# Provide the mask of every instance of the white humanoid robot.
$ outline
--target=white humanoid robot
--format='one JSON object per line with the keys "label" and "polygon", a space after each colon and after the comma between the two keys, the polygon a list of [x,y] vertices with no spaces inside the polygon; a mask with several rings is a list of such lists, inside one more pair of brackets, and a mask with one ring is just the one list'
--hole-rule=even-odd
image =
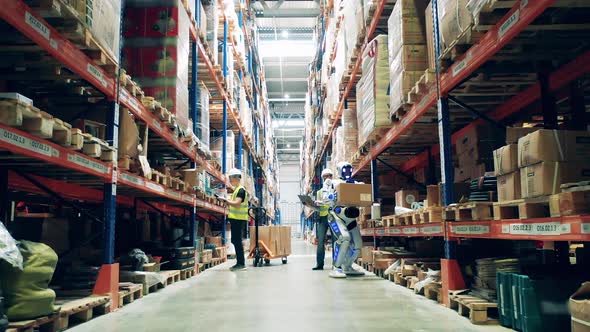
{"label": "white humanoid robot", "polygon": [[357,207],[341,206],[336,204],[337,197],[334,189],[337,184],[342,182],[353,183],[359,183],[352,179],[353,168],[351,164],[347,162],[341,162],[337,165],[339,178],[333,181],[328,180],[324,182],[324,201],[330,208],[328,218],[329,225],[335,238],[335,243],[333,255],[333,269],[328,276],[335,278],[344,278],[348,276],[361,276],[365,273],[355,270],[352,266],[354,262],[361,252],[362,240],[361,233],[356,221],[360,211]]}

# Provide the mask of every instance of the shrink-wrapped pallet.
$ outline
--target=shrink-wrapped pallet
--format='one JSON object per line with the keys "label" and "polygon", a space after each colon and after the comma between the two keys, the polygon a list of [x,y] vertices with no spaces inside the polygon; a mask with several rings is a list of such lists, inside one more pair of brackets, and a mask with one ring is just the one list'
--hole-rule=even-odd
{"label": "shrink-wrapped pallet", "polygon": [[196,130],[195,134],[199,139],[204,147],[209,151],[210,145],[210,123],[209,108],[210,94],[207,88],[201,81],[197,90],[197,113]]}
{"label": "shrink-wrapped pallet", "polygon": [[387,35],[379,35],[368,44],[363,54],[362,65],[363,75],[357,86],[357,100],[358,146],[364,145],[371,134],[380,127],[390,127],[388,98],[389,83],[389,60],[387,46]]}
{"label": "shrink-wrapped pallet", "polygon": [[344,31],[344,38],[346,45],[346,51],[345,56],[346,62],[348,64],[355,50],[357,50],[361,47],[357,47],[358,37],[364,34],[365,26],[363,16],[363,0],[347,0],[344,4],[342,11],[343,19],[343,23],[341,27]]}
{"label": "shrink-wrapped pallet", "polygon": [[184,131],[188,129],[188,73],[190,48],[189,47],[189,28],[190,20],[180,0],[157,1],[153,0],[128,0],[126,4],[126,23],[124,57],[124,66],[140,85],[146,94],[153,97],[175,115],[180,128]]}
{"label": "shrink-wrapped pallet", "polygon": [[438,3],[439,24],[440,28],[441,50],[445,50],[455,41],[459,44],[472,44],[472,39],[475,36],[472,30],[473,22],[473,18],[467,7],[468,0],[440,0]]}
{"label": "shrink-wrapped pallet", "polygon": [[390,70],[390,105],[392,116],[407,103],[408,97],[408,92],[414,87],[416,83],[424,73],[424,71],[428,66],[427,53],[427,49],[425,45],[404,45],[392,62]]}
{"label": "shrink-wrapped pallet", "polygon": [[426,45],[425,16],[425,10],[429,1],[421,0],[400,0],[395,3],[394,8],[388,20],[388,49],[391,63],[397,55],[403,45]]}
{"label": "shrink-wrapped pallet", "polygon": [[[226,148],[226,170],[230,170],[230,169],[235,167],[235,137],[233,131],[227,131],[226,134],[227,139]],[[223,141],[223,137],[217,137],[211,144],[211,151],[214,157],[216,158],[220,165],[222,165],[222,157]]]}
{"label": "shrink-wrapped pallet", "polygon": [[357,115],[355,109],[344,109],[342,116],[342,139],[344,147],[343,156],[344,161],[351,162],[352,158],[358,149],[358,136]]}

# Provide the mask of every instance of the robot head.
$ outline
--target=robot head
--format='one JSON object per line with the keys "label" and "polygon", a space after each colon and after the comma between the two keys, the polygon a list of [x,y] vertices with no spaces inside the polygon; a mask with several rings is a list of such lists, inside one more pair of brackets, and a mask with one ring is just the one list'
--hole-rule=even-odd
{"label": "robot head", "polygon": [[339,162],[337,166],[338,172],[341,179],[347,181],[352,179],[353,169],[352,165],[348,162]]}

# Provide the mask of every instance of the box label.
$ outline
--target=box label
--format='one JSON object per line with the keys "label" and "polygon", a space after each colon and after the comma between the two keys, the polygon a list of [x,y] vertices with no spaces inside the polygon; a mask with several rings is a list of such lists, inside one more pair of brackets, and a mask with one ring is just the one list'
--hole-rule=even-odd
{"label": "box label", "polygon": [[107,82],[104,77],[102,71],[95,66],[89,63],[87,65],[87,72],[91,74],[93,76],[100,82],[103,87],[107,87]]}
{"label": "box label", "polygon": [[416,227],[406,227],[408,228],[403,228],[402,233],[405,234],[417,234],[419,233],[419,229]]}
{"label": "box label", "polygon": [[490,227],[486,225],[461,225],[457,226],[451,226],[451,232],[460,235],[486,235],[490,233]]}
{"label": "box label", "polygon": [[0,140],[12,145],[34,152],[40,154],[50,157],[59,157],[60,155],[59,150],[55,149],[48,145],[38,141],[34,140],[4,129],[0,128]]}
{"label": "box label", "polygon": [[422,233],[427,234],[437,234],[442,233],[442,226],[428,226],[426,227],[422,227]]}
{"label": "box label", "polygon": [[468,63],[471,58],[471,52],[467,52],[465,58],[454,66],[452,71],[453,77],[457,76],[458,74],[466,68]]}
{"label": "box label", "polygon": [[192,204],[193,200],[192,196],[186,194],[182,194],[182,198],[184,201],[191,202]]}
{"label": "box label", "polygon": [[40,34],[46,39],[50,40],[50,34],[51,32],[47,26],[27,11],[25,13],[25,20],[29,26],[30,26],[36,31]]}
{"label": "box label", "polygon": [[590,234],[590,223],[582,223],[581,226],[581,233],[584,234]]}
{"label": "box label", "polygon": [[130,96],[129,99],[129,104],[136,110],[137,114],[141,115],[142,114],[142,110],[138,103],[137,102],[136,98]]}
{"label": "box label", "polygon": [[[547,236],[567,234],[571,234],[571,224],[562,224],[559,222],[550,222],[548,223],[517,223],[509,224],[508,230],[509,234],[514,235],[536,235]],[[502,228],[503,233],[505,233],[505,227]]]}
{"label": "box label", "polygon": [[68,161],[69,161],[78,165],[92,170],[103,174],[107,174],[109,171],[109,167],[106,166],[88,158],[86,158],[76,154],[68,154]]}
{"label": "box label", "polygon": [[142,186],[146,183],[144,181],[142,178],[138,177],[125,173],[120,173],[119,176],[120,179],[128,182],[133,183],[137,185]]}
{"label": "box label", "polygon": [[146,187],[150,189],[158,192],[163,193],[165,192],[164,188],[159,185],[149,181],[147,182],[146,183]]}
{"label": "box label", "polygon": [[498,39],[502,39],[507,32],[519,21],[520,16],[520,9],[517,9],[500,27],[498,33]]}
{"label": "box label", "polygon": [[166,190],[166,193],[171,196],[176,198],[181,199],[181,195],[182,196],[180,193],[173,190]]}
{"label": "box label", "polygon": [[362,201],[366,201],[371,202],[372,200],[372,195],[367,193],[363,193],[365,194],[360,194],[360,200]]}
{"label": "box label", "polygon": [[376,235],[381,236],[385,235],[385,230],[383,229],[379,229],[375,231],[376,233]]}

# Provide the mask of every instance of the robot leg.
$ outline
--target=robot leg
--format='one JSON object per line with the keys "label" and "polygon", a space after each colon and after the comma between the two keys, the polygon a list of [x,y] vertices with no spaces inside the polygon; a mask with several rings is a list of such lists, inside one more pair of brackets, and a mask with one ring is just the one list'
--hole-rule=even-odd
{"label": "robot leg", "polygon": [[353,276],[359,276],[364,275],[364,272],[355,270],[352,266],[360,254],[362,245],[362,238],[359,227],[355,227],[351,229],[350,228],[349,232],[352,241],[346,261],[342,268],[346,275]]}
{"label": "robot leg", "polygon": [[341,267],[345,260],[348,254],[348,250],[350,242],[350,235],[346,227],[344,222],[339,218],[331,213],[328,220],[330,227],[335,238],[335,243],[333,255],[333,270],[330,274],[331,277],[340,278],[347,277],[342,271]]}

